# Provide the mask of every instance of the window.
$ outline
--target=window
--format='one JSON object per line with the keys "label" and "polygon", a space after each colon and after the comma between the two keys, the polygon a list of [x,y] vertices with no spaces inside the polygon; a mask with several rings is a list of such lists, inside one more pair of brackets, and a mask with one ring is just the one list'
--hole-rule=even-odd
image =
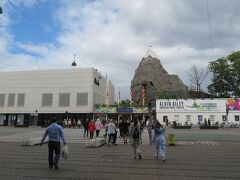
{"label": "window", "polygon": [[174,121],[177,121],[175,122],[179,121],[179,115],[174,115]]}
{"label": "window", "polygon": [[70,93],[60,93],[59,96],[59,106],[62,107],[69,107],[70,105]]}
{"label": "window", "polygon": [[5,103],[5,94],[0,94],[0,107],[3,107]]}
{"label": "window", "polygon": [[222,116],[222,121],[226,121],[227,120],[227,116],[225,115]]}
{"label": "window", "polygon": [[203,118],[203,116],[202,115],[198,115],[198,122],[202,122]]}
{"label": "window", "polygon": [[4,121],[6,120],[6,116],[2,114],[0,114],[0,125],[4,125]]}
{"label": "window", "polygon": [[210,115],[210,121],[213,122],[215,121],[215,115]]}
{"label": "window", "polygon": [[9,94],[8,97],[8,107],[14,106],[15,94]]}
{"label": "window", "polygon": [[53,94],[48,93],[44,93],[43,95],[42,93],[42,107],[52,106],[53,98]]}
{"label": "window", "polygon": [[239,116],[237,115],[235,115],[235,121],[239,121]]}
{"label": "window", "polygon": [[186,121],[191,121],[191,115],[186,115]]}
{"label": "window", "polygon": [[88,104],[88,93],[77,93],[77,106],[87,106]]}
{"label": "window", "polygon": [[21,93],[19,94],[18,95],[18,99],[17,106],[24,106],[25,94]]}

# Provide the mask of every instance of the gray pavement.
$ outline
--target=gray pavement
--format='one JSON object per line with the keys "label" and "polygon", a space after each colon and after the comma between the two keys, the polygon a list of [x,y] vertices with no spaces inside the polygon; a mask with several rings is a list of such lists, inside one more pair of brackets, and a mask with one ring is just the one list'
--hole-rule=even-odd
{"label": "gray pavement", "polygon": [[66,180],[91,179],[169,179],[179,179],[177,180],[186,179],[240,179],[240,129],[202,130],[197,129],[187,130],[178,130],[168,129],[166,133],[173,133],[177,135],[177,146],[167,146],[167,160],[164,164],[162,161],[153,159],[153,148],[149,144],[147,137],[147,132],[145,131],[143,137],[142,154],[143,160],[134,160],[130,144],[123,144],[121,139],[118,139],[118,145],[109,147],[105,145],[99,148],[85,148],[84,145],[85,140],[82,136],[83,131],[78,129],[64,129],[70,152],[69,160],[60,160],[60,170],[52,170],[48,169],[47,156],[48,152],[47,145],[26,147],[20,145],[22,138],[40,137],[45,130],[41,128],[18,128],[0,127],[0,180],[31,179],[37,180],[44,179],[62,179]]}

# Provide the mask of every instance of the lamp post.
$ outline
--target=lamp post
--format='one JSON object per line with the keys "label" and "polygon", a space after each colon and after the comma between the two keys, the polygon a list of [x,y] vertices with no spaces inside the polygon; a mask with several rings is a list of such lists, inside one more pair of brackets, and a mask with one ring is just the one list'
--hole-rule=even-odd
{"label": "lamp post", "polygon": [[38,118],[38,110],[36,108],[35,112],[34,123],[34,127],[37,126]]}

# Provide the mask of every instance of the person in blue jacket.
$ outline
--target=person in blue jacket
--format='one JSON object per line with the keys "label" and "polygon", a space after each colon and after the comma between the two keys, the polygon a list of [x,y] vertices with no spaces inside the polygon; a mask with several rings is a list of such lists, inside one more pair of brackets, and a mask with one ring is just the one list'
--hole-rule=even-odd
{"label": "person in blue jacket", "polygon": [[[61,126],[57,124],[57,120],[56,119],[52,119],[52,124],[48,126],[41,140],[41,142],[40,144],[41,146],[48,135],[49,139],[48,145],[49,153],[48,159],[49,165],[49,167],[51,170],[54,164],[55,168],[56,169],[60,168],[59,167],[58,164],[60,156],[60,140],[62,140],[64,145],[66,145],[66,139],[65,141],[63,130]],[[54,155],[55,152],[55,157]]]}

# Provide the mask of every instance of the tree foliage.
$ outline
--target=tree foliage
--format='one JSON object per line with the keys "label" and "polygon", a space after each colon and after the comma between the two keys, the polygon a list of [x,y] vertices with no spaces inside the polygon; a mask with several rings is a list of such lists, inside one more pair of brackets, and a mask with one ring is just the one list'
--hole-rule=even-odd
{"label": "tree foliage", "polygon": [[223,57],[209,63],[209,69],[213,76],[212,78],[212,82],[208,87],[209,92],[214,95],[220,97],[227,97],[240,96],[240,51],[236,51],[238,52],[234,52],[227,57]]}

